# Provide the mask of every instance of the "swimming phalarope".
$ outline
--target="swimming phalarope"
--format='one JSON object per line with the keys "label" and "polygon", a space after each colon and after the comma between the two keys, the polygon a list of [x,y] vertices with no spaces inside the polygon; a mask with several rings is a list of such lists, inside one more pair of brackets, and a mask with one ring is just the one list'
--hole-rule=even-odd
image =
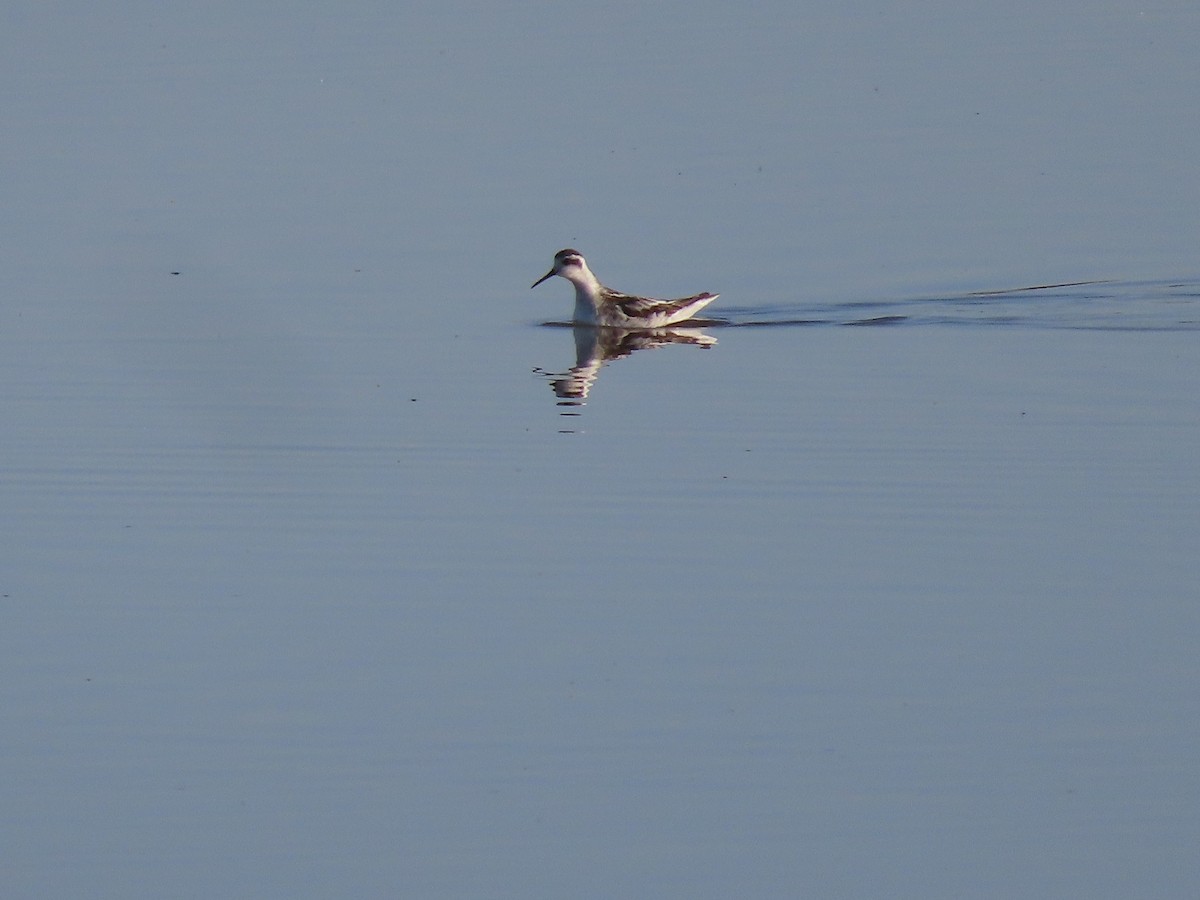
{"label": "swimming phalarope", "polygon": [[688,319],[720,295],[711,293],[703,293],[684,298],[671,300],[654,299],[624,294],[603,286],[588,267],[582,255],[575,249],[564,249],[555,254],[553,268],[533,284],[531,288],[556,275],[569,280],[575,287],[574,323],[580,324],[637,329],[649,329],[658,328]]}

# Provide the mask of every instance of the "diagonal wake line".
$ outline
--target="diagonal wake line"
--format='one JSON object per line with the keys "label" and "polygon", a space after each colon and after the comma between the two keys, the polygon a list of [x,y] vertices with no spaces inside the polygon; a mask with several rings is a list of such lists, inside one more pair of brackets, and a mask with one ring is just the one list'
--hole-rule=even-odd
{"label": "diagonal wake line", "polygon": [[1080,286],[1084,286],[1113,283],[1112,279],[1103,279],[1099,280],[1092,280],[1041,285],[1012,289],[969,292],[966,296],[990,296],[1001,295]]}

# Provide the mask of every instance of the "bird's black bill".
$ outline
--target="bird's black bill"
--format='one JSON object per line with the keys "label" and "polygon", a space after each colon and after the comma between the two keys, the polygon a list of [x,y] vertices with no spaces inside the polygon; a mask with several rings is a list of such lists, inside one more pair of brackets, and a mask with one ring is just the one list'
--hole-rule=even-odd
{"label": "bird's black bill", "polygon": [[549,278],[555,275],[556,273],[554,269],[552,269],[536,281],[531,285],[531,289],[535,287]]}

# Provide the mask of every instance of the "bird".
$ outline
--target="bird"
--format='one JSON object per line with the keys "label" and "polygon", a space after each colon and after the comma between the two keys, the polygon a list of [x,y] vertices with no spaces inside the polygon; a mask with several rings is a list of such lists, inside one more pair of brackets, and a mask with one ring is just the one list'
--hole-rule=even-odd
{"label": "bird", "polygon": [[531,285],[532,289],[556,274],[573,283],[575,290],[575,303],[573,320],[574,324],[629,329],[656,329],[689,319],[720,295],[712,293],[702,293],[680,299],[664,300],[625,294],[603,286],[590,269],[580,251],[568,248],[555,253],[553,268]]}

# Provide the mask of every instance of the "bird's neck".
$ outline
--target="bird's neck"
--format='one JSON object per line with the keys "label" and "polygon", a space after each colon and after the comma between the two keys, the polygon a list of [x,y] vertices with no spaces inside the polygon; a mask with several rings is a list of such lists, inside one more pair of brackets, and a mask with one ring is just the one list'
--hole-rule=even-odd
{"label": "bird's neck", "polygon": [[604,289],[598,279],[587,267],[584,266],[572,272],[569,278],[576,290],[577,297],[585,295],[589,297],[594,301],[600,297]]}

